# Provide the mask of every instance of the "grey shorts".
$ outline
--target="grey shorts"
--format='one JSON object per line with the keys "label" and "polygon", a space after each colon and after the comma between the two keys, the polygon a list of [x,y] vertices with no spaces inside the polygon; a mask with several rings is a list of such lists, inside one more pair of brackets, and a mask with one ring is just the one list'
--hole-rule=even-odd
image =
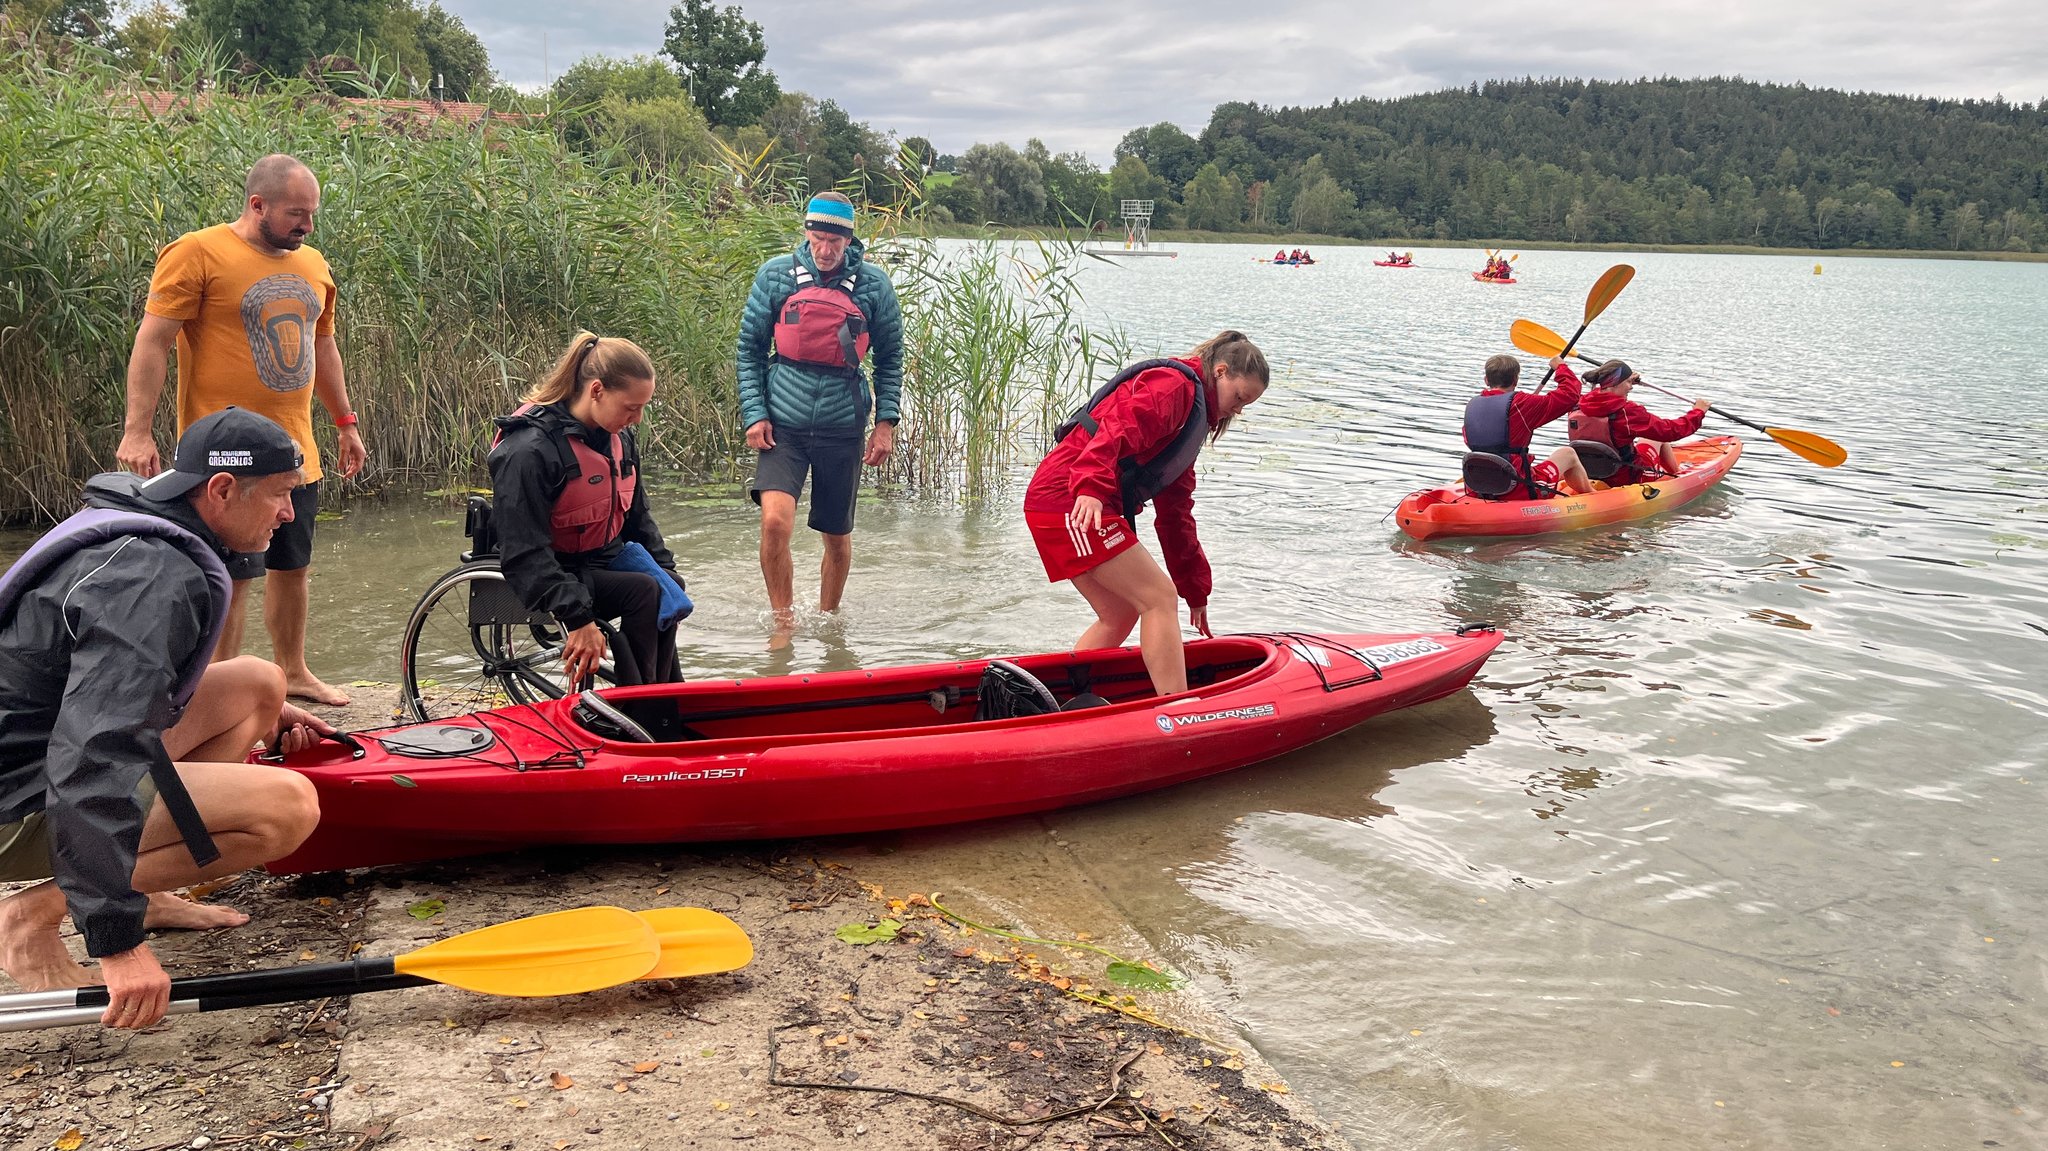
{"label": "grey shorts", "polygon": [[749,487],[749,496],[758,506],[763,491],[787,492],[794,499],[801,499],[807,473],[813,483],[808,525],[811,529],[827,535],[846,535],[852,531],[864,445],[860,436],[831,435],[827,436],[777,430],[773,448],[760,452],[756,476]]}
{"label": "grey shorts", "polygon": [[[35,812],[12,824],[0,825],[0,882],[27,882],[51,878],[54,872],[49,827],[44,812]],[[146,774],[135,793],[146,819],[156,801],[157,791],[154,780]]]}

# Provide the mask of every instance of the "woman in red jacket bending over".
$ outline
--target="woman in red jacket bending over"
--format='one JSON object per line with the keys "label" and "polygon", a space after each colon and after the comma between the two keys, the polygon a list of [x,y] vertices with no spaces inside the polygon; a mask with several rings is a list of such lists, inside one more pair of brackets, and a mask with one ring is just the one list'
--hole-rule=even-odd
{"label": "woman in red jacket bending over", "polygon": [[1627,399],[1633,385],[1642,378],[1625,361],[1608,359],[1583,378],[1590,388],[1568,420],[1568,434],[1572,440],[1589,440],[1610,444],[1622,458],[1622,469],[1606,480],[1610,487],[1639,483],[1663,475],[1677,475],[1679,466],[1671,443],[1697,432],[1711,404],[1705,399],[1695,399],[1691,409],[1676,418],[1665,419],[1654,416],[1641,404]]}
{"label": "woman in red jacket bending over", "polygon": [[[1181,358],[1152,360],[1129,366],[1096,392],[1085,405],[1055,431],[1056,446],[1037,469],[1024,497],[1025,518],[1051,581],[1072,580],[1098,617],[1080,637],[1076,651],[1122,646],[1136,624],[1143,658],[1156,691],[1165,696],[1186,690],[1186,674],[1176,598],[1188,601],[1192,625],[1205,636],[1212,635],[1205,610],[1211,588],[1210,567],[1197,537],[1193,514],[1194,462],[1204,442],[1217,438],[1237,414],[1263,394],[1270,376],[1264,354],[1240,332],[1224,331]],[[1165,571],[1135,542],[1135,516],[1147,501],[1155,503],[1157,533],[1166,562]]]}

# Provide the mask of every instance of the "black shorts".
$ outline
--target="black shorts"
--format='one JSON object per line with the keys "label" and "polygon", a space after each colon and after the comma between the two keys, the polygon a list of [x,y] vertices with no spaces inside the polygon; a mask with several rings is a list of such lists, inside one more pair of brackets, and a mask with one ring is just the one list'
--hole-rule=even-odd
{"label": "black shorts", "polygon": [[807,526],[827,535],[847,535],[853,530],[854,513],[864,447],[860,436],[824,435],[776,430],[774,447],[759,453],[757,473],[749,488],[749,496],[758,506],[762,491],[784,492],[800,500],[807,473],[814,482]]}
{"label": "black shorts", "polygon": [[292,494],[294,518],[290,523],[280,525],[273,533],[269,547],[264,556],[264,569],[275,571],[296,571],[309,567],[312,559],[312,541],[318,506],[318,481],[296,487]]}

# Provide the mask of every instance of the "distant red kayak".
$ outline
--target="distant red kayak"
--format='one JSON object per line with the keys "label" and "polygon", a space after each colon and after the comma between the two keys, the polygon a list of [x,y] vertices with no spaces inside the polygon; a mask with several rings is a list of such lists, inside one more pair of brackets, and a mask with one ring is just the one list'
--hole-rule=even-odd
{"label": "distant red kayak", "polygon": [[[292,873],[415,861],[546,844],[675,843],[840,834],[953,823],[1038,811],[1136,793],[1259,763],[1324,739],[1382,713],[1450,695],[1466,686],[1502,638],[1490,628],[1469,625],[1452,634],[1239,635],[1192,641],[1185,650],[1191,691],[1154,697],[1139,652],[1131,648],[1024,656],[992,673],[986,660],[779,677],[601,689],[535,704],[356,734],[356,749],[327,742],[284,759],[316,787],[322,815],[312,838],[268,870]],[[998,682],[1015,667],[1049,704],[1075,709],[979,719],[991,699],[1016,698]]]}
{"label": "distant red kayak", "polygon": [[1477,281],[1498,284],[1514,284],[1518,282],[1515,278],[1511,277],[1504,278],[1487,276],[1480,273],[1472,273],[1472,278]]}
{"label": "distant red kayak", "polygon": [[1377,261],[1373,261],[1374,266],[1381,267],[1412,268],[1418,266],[1411,262]]}

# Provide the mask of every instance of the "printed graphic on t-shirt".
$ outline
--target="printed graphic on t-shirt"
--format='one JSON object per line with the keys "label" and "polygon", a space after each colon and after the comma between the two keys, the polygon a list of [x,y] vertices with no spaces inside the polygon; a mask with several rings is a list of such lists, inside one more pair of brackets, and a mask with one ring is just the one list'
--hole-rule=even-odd
{"label": "printed graphic on t-shirt", "polygon": [[275,392],[293,392],[310,386],[313,378],[314,335],[321,310],[321,297],[302,276],[287,273],[268,276],[254,283],[242,297],[240,312],[257,373],[264,386]]}

